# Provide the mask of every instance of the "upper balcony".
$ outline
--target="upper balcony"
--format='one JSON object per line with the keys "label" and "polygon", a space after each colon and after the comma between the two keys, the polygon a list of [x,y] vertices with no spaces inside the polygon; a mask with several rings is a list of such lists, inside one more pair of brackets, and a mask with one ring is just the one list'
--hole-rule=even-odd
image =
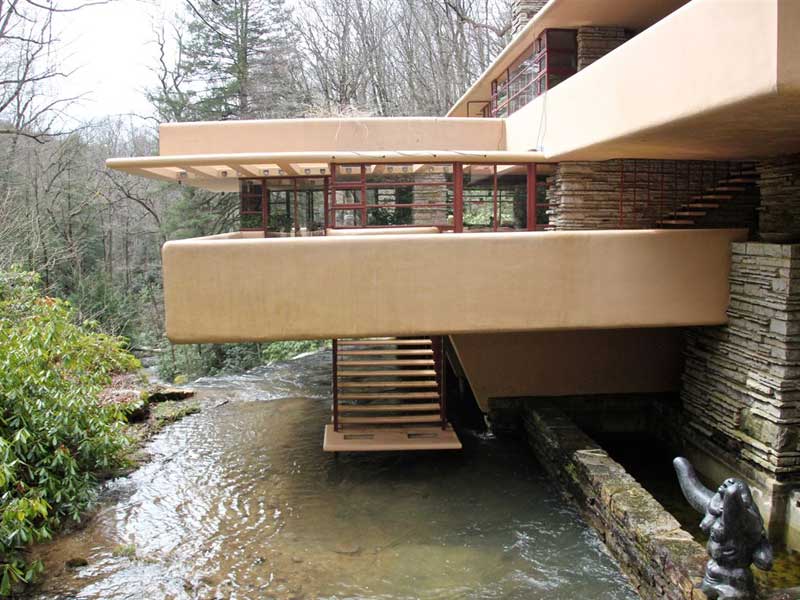
{"label": "upper balcony", "polygon": [[[537,149],[547,161],[635,158],[746,160],[795,152],[800,148],[800,35],[800,3],[782,0],[760,0],[733,2],[718,0],[693,0],[687,3],[642,2],[642,8],[662,5],[661,17],[627,42],[529,102],[506,119],[507,151]],[[624,0],[594,3],[558,1],[549,3],[448,113],[455,118],[477,113],[492,100],[491,82],[508,70],[544,27],[576,27],[584,24],[633,25],[618,8],[632,4]],[[581,21],[576,14],[569,16],[568,7],[587,15],[610,8],[609,18]]]}

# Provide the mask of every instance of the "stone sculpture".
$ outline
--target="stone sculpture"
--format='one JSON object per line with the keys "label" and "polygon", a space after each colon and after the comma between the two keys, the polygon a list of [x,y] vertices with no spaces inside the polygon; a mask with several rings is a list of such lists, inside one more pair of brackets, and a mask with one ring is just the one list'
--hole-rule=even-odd
{"label": "stone sculpture", "polygon": [[752,600],[755,596],[754,580],[750,568],[751,563],[763,570],[771,570],[773,560],[773,550],[767,538],[762,518],[754,502],[748,485],[739,479],[726,479],[715,492],[704,487],[687,459],[678,456],[673,462],[684,495],[691,506],[704,515],[699,527],[709,536],[707,548],[710,557],[699,589],[711,599],[728,600]]}

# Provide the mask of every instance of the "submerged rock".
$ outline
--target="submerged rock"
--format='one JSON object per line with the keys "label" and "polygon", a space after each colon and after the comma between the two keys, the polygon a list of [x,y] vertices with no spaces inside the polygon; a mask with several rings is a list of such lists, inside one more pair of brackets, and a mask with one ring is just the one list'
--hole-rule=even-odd
{"label": "submerged rock", "polygon": [[65,566],[70,569],[74,569],[87,566],[89,564],[87,559],[82,557],[75,557],[69,559],[65,562]]}
{"label": "submerged rock", "polygon": [[356,555],[360,553],[362,549],[360,545],[355,543],[340,543],[335,546],[334,551],[335,553],[345,555]]}
{"label": "submerged rock", "polygon": [[168,401],[178,401],[187,399],[193,397],[195,394],[194,390],[187,388],[182,388],[159,385],[155,385],[148,389],[148,400],[153,403]]}

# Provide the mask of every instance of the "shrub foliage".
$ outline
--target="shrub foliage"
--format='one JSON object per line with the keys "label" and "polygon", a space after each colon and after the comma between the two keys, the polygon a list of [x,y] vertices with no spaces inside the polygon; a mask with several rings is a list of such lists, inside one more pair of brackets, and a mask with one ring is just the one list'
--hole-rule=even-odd
{"label": "shrub foliage", "polygon": [[97,473],[118,465],[127,439],[122,430],[124,415],[117,405],[101,406],[97,401],[98,395],[113,373],[128,371],[138,366],[137,360],[123,349],[123,340],[98,332],[96,323],[75,323],[73,310],[66,301],[39,295],[38,275],[19,271],[0,272],[0,494],[0,595],[9,595],[15,583],[28,582],[42,569],[40,564],[26,562],[23,552],[28,544],[49,538],[53,530],[68,520],[77,520],[91,501]]}

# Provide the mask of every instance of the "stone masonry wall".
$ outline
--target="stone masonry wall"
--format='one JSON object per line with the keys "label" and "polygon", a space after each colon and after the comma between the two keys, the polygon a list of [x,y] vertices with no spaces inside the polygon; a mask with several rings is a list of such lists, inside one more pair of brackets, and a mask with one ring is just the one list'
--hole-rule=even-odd
{"label": "stone masonry wall", "polygon": [[512,4],[512,35],[518,34],[533,17],[547,2],[547,0],[514,0]]}
{"label": "stone masonry wall", "polygon": [[[414,175],[414,183],[442,183],[442,186],[434,185],[414,186],[413,191],[413,202],[410,206],[417,204],[427,204],[446,203],[448,199],[448,188],[445,175],[438,172],[421,172]],[[418,208],[411,211],[411,222],[416,225],[442,225],[448,222],[447,208],[427,209]]]}
{"label": "stone masonry wall", "polygon": [[706,596],[693,588],[700,581],[707,556],[703,548],[633,477],[557,408],[539,403],[525,403],[523,410],[523,422],[527,437],[540,463],[568,494],[575,499],[584,517],[598,533],[608,549],[635,585],[641,597],[647,600],[653,598],[672,600],[705,600]]}
{"label": "stone masonry wall", "polygon": [[[706,190],[727,174],[730,164],[723,162],[626,159],[594,162],[559,162],[548,189],[550,229],[561,230],[634,228],[654,227],[660,219],[691,200],[693,196]],[[733,222],[738,226],[754,226],[755,212],[750,200],[738,200],[709,212],[700,225],[707,227],[722,226]]]}
{"label": "stone masonry wall", "polygon": [[786,240],[796,241],[800,240],[800,154],[790,155],[759,162],[758,167],[762,199],[760,211],[759,229],[762,234],[777,234],[785,236]]}
{"label": "stone masonry wall", "polygon": [[687,335],[686,363],[682,395],[687,416],[687,435],[703,444],[714,444],[710,451],[721,449],[737,462],[741,462],[779,481],[800,480],[800,326],[800,246],[759,243],[732,244],[731,295],[727,326],[690,329]]}
{"label": "stone masonry wall", "polygon": [[577,54],[577,69],[581,70],[630,39],[631,33],[622,27],[608,26],[604,27],[579,27],[577,34],[578,49]]}

